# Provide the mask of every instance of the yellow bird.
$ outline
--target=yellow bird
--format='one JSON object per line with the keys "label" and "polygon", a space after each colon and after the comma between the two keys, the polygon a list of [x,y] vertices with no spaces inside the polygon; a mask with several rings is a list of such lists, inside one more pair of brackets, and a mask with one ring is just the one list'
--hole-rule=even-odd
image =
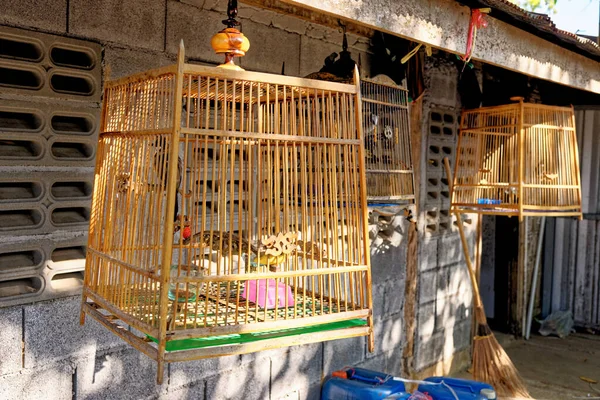
{"label": "yellow bird", "polygon": [[258,258],[257,263],[257,264],[261,265],[270,266],[274,266],[282,264],[284,262],[288,255],[286,254],[281,254],[277,256],[265,254],[263,254]]}

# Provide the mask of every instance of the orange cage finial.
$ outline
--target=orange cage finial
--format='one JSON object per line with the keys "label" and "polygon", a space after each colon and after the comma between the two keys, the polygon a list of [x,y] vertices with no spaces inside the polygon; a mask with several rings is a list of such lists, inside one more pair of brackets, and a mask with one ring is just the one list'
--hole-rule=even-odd
{"label": "orange cage finial", "polygon": [[227,13],[228,15],[228,19],[222,21],[226,28],[222,30],[212,37],[211,41],[211,45],[217,54],[225,54],[225,62],[218,67],[238,70],[244,70],[239,66],[235,65],[233,61],[234,57],[243,57],[250,47],[250,41],[235,27],[241,24],[235,19],[238,13],[237,6],[237,0],[229,0]]}

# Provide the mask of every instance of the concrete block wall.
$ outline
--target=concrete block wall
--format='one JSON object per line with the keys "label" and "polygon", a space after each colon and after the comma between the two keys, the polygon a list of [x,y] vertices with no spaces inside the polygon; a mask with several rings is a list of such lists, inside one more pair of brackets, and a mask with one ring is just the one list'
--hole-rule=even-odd
{"label": "concrete block wall", "polygon": [[93,181],[93,170],[101,94],[101,46],[97,43],[0,25],[0,288],[0,306],[25,303],[76,294],[81,286],[85,254],[85,246]]}
{"label": "concrete block wall", "polygon": [[[424,94],[423,103],[421,162],[419,218],[419,255],[417,321],[414,349],[414,369],[426,376],[447,373],[452,370],[462,368],[469,358],[471,319],[471,291],[455,217],[449,213],[450,201],[447,177],[443,165],[443,158],[447,157],[453,167],[461,106],[457,90],[459,73],[450,55],[437,53],[432,57],[424,57],[424,81],[426,90]],[[474,238],[475,217],[468,215],[463,217],[469,244],[472,253]]]}
{"label": "concrete block wall", "polygon": [[[93,161],[88,159],[61,163],[46,152],[41,158],[29,161],[23,158],[1,164],[0,189],[11,187],[10,193],[26,193],[6,207],[29,209],[49,206],[40,213],[40,225],[30,229],[19,227],[19,233],[0,233],[0,260],[17,267],[23,279],[38,276],[47,289],[41,297],[34,291],[18,305],[4,301],[0,310],[0,398],[21,399],[193,399],[318,399],[322,378],[336,369],[353,364],[400,375],[404,336],[403,305],[407,221],[402,217],[373,217],[371,221],[374,307],[376,346],[375,353],[368,353],[365,338],[341,340],[251,354],[168,365],[164,385],[155,385],[156,365],[89,318],[83,328],[79,324],[80,297],[63,291],[67,280],[81,278],[76,260],[81,259],[86,243],[85,223],[57,227],[52,221],[53,210],[61,203],[73,208],[89,208],[89,192]],[[101,59],[102,71],[93,69],[95,79],[100,79],[100,73],[115,78],[174,62],[179,39],[184,39],[190,62],[214,64],[222,61],[209,47],[210,37],[222,28],[226,0],[153,1],[149,0],[56,0],[41,2],[7,0],[0,15],[0,26],[26,30],[25,37],[47,36],[48,40],[66,40],[79,47],[90,46]],[[239,62],[247,69],[280,74],[285,61],[285,74],[303,76],[320,69],[326,56],[341,50],[342,32],[283,15],[240,4],[241,28],[252,42],[250,52]],[[34,97],[0,90],[0,105],[35,111],[26,121],[32,121],[34,132],[19,132],[20,137],[76,139],[95,142],[100,97],[78,102],[70,92],[53,99],[48,93]],[[349,35],[350,50],[355,60],[360,56],[364,70],[368,70],[370,39]],[[57,114],[81,118],[76,120],[59,119],[53,129],[52,116]],[[51,286],[55,271],[65,271],[66,278]],[[0,142],[14,133],[0,129]],[[67,127],[82,126],[75,136]],[[36,126],[36,117],[44,121],[44,125]],[[60,184],[66,180],[79,185]],[[0,267],[0,276],[9,270]],[[0,211],[4,207],[0,195]],[[92,125],[86,122],[91,114]]]}
{"label": "concrete block wall", "polygon": [[[0,347],[4,356],[0,360],[0,398],[21,399],[256,399],[318,399],[323,378],[334,370],[347,366],[360,366],[399,375],[405,373],[400,367],[404,343],[403,308],[404,274],[406,251],[404,240],[407,222],[404,217],[387,217],[385,223],[376,222],[376,216],[370,225],[374,244],[372,250],[375,332],[376,350],[372,353],[368,353],[364,337],[298,346],[249,354],[170,364],[167,369],[164,385],[155,385],[156,367],[155,363],[125,343],[88,317],[83,328],[79,324],[80,297],[69,297],[18,306],[0,308]],[[400,234],[392,241],[380,232],[392,230]]]}

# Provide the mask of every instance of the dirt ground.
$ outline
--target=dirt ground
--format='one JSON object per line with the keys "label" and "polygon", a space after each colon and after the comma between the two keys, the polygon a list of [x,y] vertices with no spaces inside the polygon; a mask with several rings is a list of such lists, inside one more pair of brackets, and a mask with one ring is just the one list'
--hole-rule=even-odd
{"label": "dirt ground", "polygon": [[[503,335],[496,335],[498,339],[503,345],[524,379],[532,397],[542,400],[600,399],[600,339],[600,335],[582,334],[573,334],[564,339],[553,337],[544,337],[533,334],[529,341],[521,340],[515,340]],[[599,382],[591,387],[587,382],[581,381],[580,377],[590,378]]]}

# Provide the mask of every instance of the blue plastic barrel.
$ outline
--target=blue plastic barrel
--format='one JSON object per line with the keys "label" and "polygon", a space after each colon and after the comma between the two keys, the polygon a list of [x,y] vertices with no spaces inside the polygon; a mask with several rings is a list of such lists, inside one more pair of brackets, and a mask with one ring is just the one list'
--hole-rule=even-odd
{"label": "blue plastic barrel", "polygon": [[446,385],[433,385],[419,384],[418,390],[431,396],[433,400],[457,400],[447,386],[451,387],[458,397],[458,400],[492,400],[496,399],[496,395],[492,386],[486,383],[470,380],[445,377],[431,377],[424,380],[434,383],[444,382]]}
{"label": "blue plastic barrel", "polygon": [[391,395],[397,394],[401,396],[395,398],[404,400],[409,398],[410,394],[405,392],[405,386],[403,382],[393,380],[389,375],[383,373],[360,368],[346,368],[348,379],[336,377],[331,377],[324,383],[321,394],[321,400],[380,400]]}

